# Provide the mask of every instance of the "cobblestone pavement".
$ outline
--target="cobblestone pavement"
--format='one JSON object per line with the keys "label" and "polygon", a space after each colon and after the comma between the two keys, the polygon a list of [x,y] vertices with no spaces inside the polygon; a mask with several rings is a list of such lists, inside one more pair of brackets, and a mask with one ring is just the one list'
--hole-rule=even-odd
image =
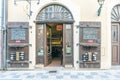
{"label": "cobblestone pavement", "polygon": [[0,71],[0,80],[120,80],[120,70],[49,70],[51,71],[47,70],[35,70],[31,71]]}

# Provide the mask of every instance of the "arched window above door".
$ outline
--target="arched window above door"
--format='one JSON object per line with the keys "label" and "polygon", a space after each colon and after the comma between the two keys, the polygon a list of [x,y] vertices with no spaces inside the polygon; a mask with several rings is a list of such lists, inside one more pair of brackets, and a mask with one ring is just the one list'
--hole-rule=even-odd
{"label": "arched window above door", "polygon": [[49,21],[57,21],[55,20],[60,21],[73,21],[73,17],[71,13],[68,9],[63,6],[57,4],[54,4],[50,5],[42,9],[38,14],[36,20],[41,21],[46,21],[44,22]]}
{"label": "arched window above door", "polygon": [[115,6],[114,6],[111,13],[111,21],[114,22],[120,22],[120,4]]}

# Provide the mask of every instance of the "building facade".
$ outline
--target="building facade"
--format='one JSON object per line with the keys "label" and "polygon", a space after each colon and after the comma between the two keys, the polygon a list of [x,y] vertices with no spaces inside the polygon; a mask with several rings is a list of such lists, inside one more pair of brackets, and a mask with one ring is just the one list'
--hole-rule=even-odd
{"label": "building facade", "polygon": [[120,65],[119,41],[119,37],[120,15],[120,0],[105,0],[104,3],[101,8],[97,0],[91,0],[93,1],[85,0],[44,0],[38,1],[40,0],[32,1],[33,0],[28,1],[10,0],[8,2],[8,7],[7,40],[7,58],[6,65],[7,63],[7,68],[27,68],[32,69],[46,67],[54,66],[63,67],[72,67],[76,69],[83,68],[93,68],[108,69],[115,65]]}

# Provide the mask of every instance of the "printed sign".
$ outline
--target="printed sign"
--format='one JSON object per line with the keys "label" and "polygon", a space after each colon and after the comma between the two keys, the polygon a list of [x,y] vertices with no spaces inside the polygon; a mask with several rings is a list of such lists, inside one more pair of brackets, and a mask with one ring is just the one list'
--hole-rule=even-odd
{"label": "printed sign", "polygon": [[57,25],[57,27],[56,27],[58,31],[62,30],[62,25]]}

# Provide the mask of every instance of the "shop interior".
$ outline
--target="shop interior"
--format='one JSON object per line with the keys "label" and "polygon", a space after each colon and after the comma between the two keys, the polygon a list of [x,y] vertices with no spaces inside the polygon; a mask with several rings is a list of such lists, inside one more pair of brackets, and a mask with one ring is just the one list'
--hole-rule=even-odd
{"label": "shop interior", "polygon": [[62,52],[63,46],[63,25],[58,23],[47,23],[46,26],[47,26],[46,30],[47,40],[46,39],[47,43],[47,54],[48,56],[47,55],[48,62],[48,66],[62,66],[63,58],[63,50]]}

